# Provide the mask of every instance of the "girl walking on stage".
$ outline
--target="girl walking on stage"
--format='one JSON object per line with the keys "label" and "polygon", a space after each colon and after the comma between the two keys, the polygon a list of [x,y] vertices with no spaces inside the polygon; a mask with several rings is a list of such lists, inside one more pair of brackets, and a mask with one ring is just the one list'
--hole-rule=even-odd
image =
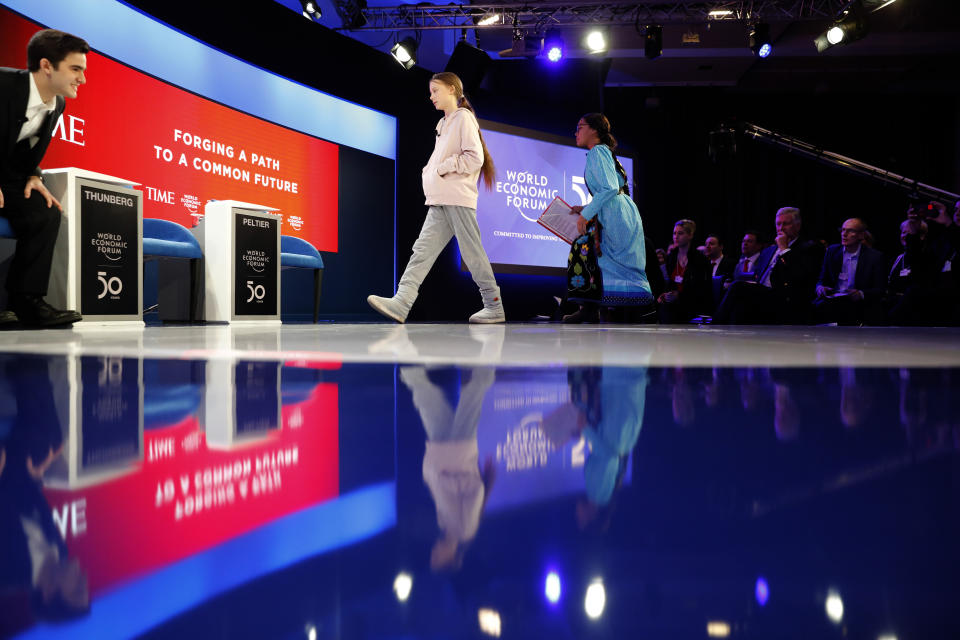
{"label": "girl walking on stage", "polygon": [[478,194],[477,183],[481,172],[487,189],[492,187],[495,170],[482,138],[472,107],[465,97],[461,80],[453,73],[443,72],[433,75],[429,84],[430,98],[436,109],[445,113],[436,128],[436,146],[422,173],[423,189],[429,209],[420,234],[413,247],[413,253],[399,282],[396,295],[390,298],[368,295],[369,305],[381,314],[403,324],[417,296],[419,288],[437,257],[452,237],[456,236],[462,257],[481,293],[484,308],[468,318],[471,323],[502,323],[506,319],[498,287],[488,258],[482,245],[476,214]]}
{"label": "girl walking on stage", "polygon": [[578,214],[577,227],[581,236],[574,241],[568,259],[568,299],[581,304],[579,311],[563,317],[563,322],[597,322],[600,308],[620,308],[623,320],[635,316],[638,321],[653,310],[654,301],[645,271],[646,261],[644,233],[639,211],[629,195],[625,170],[612,154],[618,143],[611,134],[609,121],[602,113],[592,113],[581,117],[576,132],[576,146],[588,149],[584,179],[593,199],[587,206],[573,206],[571,214]]}

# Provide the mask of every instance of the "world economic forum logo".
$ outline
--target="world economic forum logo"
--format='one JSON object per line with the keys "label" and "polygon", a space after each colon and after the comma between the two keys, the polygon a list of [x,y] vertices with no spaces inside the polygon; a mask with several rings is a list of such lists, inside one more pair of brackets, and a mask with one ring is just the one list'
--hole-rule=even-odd
{"label": "world economic forum logo", "polygon": [[[582,176],[575,176],[564,173],[561,177],[535,174],[530,172],[505,170],[506,180],[498,180],[495,185],[495,192],[504,196],[506,205],[516,210],[526,221],[535,222],[558,194],[572,205],[587,205],[592,198],[587,190]],[[568,180],[571,191],[579,196],[579,203],[571,200],[565,190],[562,195],[557,183],[562,184]]]}

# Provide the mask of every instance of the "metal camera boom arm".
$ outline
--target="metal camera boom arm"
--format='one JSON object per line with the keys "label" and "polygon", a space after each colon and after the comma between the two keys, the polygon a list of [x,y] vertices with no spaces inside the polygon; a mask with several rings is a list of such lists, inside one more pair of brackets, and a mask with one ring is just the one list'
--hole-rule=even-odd
{"label": "metal camera boom arm", "polygon": [[789,153],[796,154],[851,173],[873,179],[902,190],[910,194],[933,200],[954,202],[960,199],[960,195],[928,185],[884,169],[873,166],[843,155],[820,148],[791,136],[782,135],[751,123],[744,123],[742,133],[748,137],[774,146]]}

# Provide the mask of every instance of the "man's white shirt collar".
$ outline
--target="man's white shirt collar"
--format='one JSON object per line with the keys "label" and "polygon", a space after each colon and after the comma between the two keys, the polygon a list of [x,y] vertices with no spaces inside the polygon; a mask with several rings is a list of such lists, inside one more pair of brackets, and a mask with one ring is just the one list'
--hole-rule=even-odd
{"label": "man's white shirt collar", "polygon": [[30,82],[29,95],[27,107],[27,112],[41,108],[46,111],[53,111],[56,107],[56,94],[47,102],[43,102],[38,88],[36,84],[36,80],[34,74],[30,72]]}

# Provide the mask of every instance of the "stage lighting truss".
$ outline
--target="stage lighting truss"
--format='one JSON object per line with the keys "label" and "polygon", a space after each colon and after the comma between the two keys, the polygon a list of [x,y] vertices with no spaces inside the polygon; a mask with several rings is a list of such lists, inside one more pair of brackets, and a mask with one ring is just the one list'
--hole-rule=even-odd
{"label": "stage lighting truss", "polygon": [[395,6],[367,7],[365,0],[337,0],[337,6],[344,4],[358,9],[364,20],[345,21],[341,31],[416,31],[470,28],[475,29],[499,29],[520,28],[530,31],[542,32],[552,27],[683,24],[728,21],[751,23],[767,22],[830,21],[848,4],[847,0],[776,0],[706,1],[676,0],[671,2],[580,0],[574,3],[552,0],[525,2],[456,4],[411,4]]}

